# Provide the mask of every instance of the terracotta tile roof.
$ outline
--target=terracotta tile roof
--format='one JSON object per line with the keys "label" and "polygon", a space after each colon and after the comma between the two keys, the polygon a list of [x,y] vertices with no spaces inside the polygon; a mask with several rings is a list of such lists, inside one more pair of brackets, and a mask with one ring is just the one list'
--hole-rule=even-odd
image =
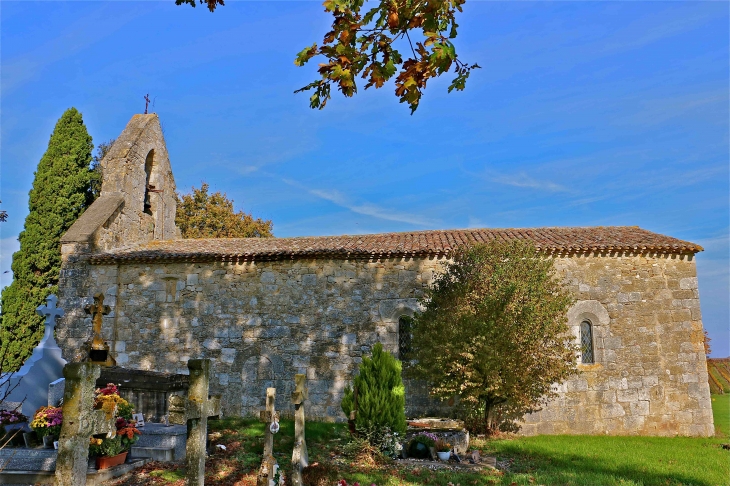
{"label": "terracotta tile roof", "polygon": [[273,238],[191,239],[156,241],[137,246],[122,248],[92,255],[91,263],[134,261],[234,261],[320,258],[349,259],[447,255],[458,246],[474,242],[486,242],[493,239],[510,240],[515,238],[532,241],[541,251],[553,254],[580,253],[592,251],[626,251],[683,254],[703,251],[702,247],[692,243],[634,227],[568,227],[545,228],[439,230],[393,233],[310,237]]}

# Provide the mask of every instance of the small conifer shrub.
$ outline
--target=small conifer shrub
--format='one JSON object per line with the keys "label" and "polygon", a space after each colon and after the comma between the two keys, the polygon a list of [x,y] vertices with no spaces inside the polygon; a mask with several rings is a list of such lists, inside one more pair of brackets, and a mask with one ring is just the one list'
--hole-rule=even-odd
{"label": "small conifer shrub", "polygon": [[[376,343],[372,352],[372,358],[364,357],[358,373],[354,378],[352,387],[348,385],[345,389],[341,406],[344,413],[349,419],[351,411],[355,410],[355,429],[366,433],[385,428],[398,433],[405,433],[406,428],[405,411],[405,396],[401,373],[402,367],[401,362],[388,352],[384,351],[381,343]],[[357,397],[354,396],[357,389]]]}

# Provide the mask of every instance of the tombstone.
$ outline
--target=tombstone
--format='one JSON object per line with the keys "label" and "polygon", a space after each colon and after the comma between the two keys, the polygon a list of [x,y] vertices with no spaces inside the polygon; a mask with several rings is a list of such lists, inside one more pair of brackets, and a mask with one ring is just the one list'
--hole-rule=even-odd
{"label": "tombstone", "polygon": [[52,382],[48,386],[48,400],[47,405],[53,407],[57,407],[62,404],[65,388],[65,378],[60,378]]}
{"label": "tombstone", "polygon": [[115,418],[109,418],[103,410],[93,410],[96,380],[100,373],[100,365],[89,363],[71,363],[64,366],[63,373],[66,380],[65,384],[63,406],[63,421],[59,441],[55,477],[57,486],[75,486],[86,484],[90,438],[94,435],[103,433],[112,434],[116,433]]}
{"label": "tombstone", "polygon": [[292,485],[297,486],[302,486],[302,469],[308,466],[308,453],[305,438],[305,423],[304,402],[308,397],[308,391],[306,387],[306,375],[302,374],[295,374],[295,390],[291,395],[291,400],[295,410],[295,439],[292,460]]}
{"label": "tombstone", "polygon": [[56,319],[64,315],[63,309],[56,307],[58,299],[55,295],[49,295],[46,299],[47,304],[36,309],[37,314],[45,317],[45,333],[42,339],[31,355],[17,372],[13,374],[8,373],[0,376],[0,397],[9,390],[10,391],[5,400],[15,402],[23,402],[21,411],[31,419],[37,409],[48,404],[47,390],[50,383],[62,377],[66,362],[63,358],[54,336],[54,330],[56,323]]}
{"label": "tombstone", "polygon": [[176,424],[187,424],[187,441],[186,446],[187,482],[188,486],[198,485],[202,486],[204,482],[208,417],[220,415],[220,396],[209,398],[208,394],[211,362],[209,359],[192,359],[187,362],[190,372],[188,393],[187,398],[177,395],[171,396],[169,402],[169,422]]}
{"label": "tombstone", "polygon": [[263,457],[262,463],[257,478],[257,486],[270,486],[274,484],[274,479],[278,470],[278,465],[273,455],[273,436],[278,430],[279,414],[275,409],[275,404],[276,388],[267,388],[266,405],[266,409],[260,412],[260,420],[266,424]]}

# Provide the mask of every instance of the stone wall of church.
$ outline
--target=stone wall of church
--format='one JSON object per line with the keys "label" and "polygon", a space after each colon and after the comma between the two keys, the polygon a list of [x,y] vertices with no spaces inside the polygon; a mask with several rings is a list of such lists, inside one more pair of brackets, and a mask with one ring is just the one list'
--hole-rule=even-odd
{"label": "stone wall of church", "polygon": [[[224,411],[229,414],[256,414],[263,407],[266,386],[277,387],[277,409],[290,410],[289,398],[295,373],[307,373],[310,403],[306,414],[323,418],[344,418],[339,405],[344,388],[359,364],[375,342],[380,341],[391,351],[397,352],[398,318],[405,314],[412,315],[417,307],[417,300],[441,266],[440,259],[377,262],[316,260],[232,264],[224,263],[93,265],[71,262],[62,273],[61,304],[83,306],[97,292],[102,291],[113,311],[104,318],[103,334],[109,341],[119,366],[171,372],[187,373],[187,359],[203,357],[213,358],[212,392],[224,394]],[[69,357],[91,336],[91,319],[77,312],[59,326],[60,345]],[[420,383],[411,383],[411,396],[421,397],[410,404],[409,413],[414,414],[437,413],[438,403],[427,400],[427,391]]]}
{"label": "stone wall of church", "polygon": [[572,379],[556,387],[559,395],[541,411],[527,416],[522,429],[523,434],[559,434],[566,433],[713,436],[714,429],[707,373],[695,262],[693,257],[674,255],[639,256],[579,257],[558,259],[556,265],[578,300],[568,315],[569,323],[578,337],[580,323],[586,319],[593,324],[594,334],[595,364],[579,364],[580,373]]}
{"label": "stone wall of church", "polygon": [[[346,384],[376,340],[397,353],[398,317],[416,311],[417,300],[444,263],[436,258],[376,261],[306,260],[247,263],[148,263],[90,266],[78,261],[62,272],[62,306],[87,302],[96,291],[104,292],[113,311],[105,318],[104,331],[120,366],[171,372],[185,372],[188,358],[213,358],[212,393],[223,393],[226,414],[256,414],[263,406],[266,386],[277,387],[277,409],[290,412],[289,398],[295,373],[306,373],[310,391],[307,415],[344,420],[339,404]],[[595,364],[581,364],[579,374],[557,387],[558,397],[545,408],[524,418],[523,434],[562,433],[674,435],[713,435],[713,428],[694,260],[686,256],[624,256],[568,256],[555,260],[559,271],[578,299],[567,317],[576,334],[581,321],[590,320],[594,331]],[[59,327],[58,340],[68,360],[91,333],[91,320],[71,311]],[[440,412],[436,403],[426,400],[424,387],[410,383],[408,397],[409,416]]]}

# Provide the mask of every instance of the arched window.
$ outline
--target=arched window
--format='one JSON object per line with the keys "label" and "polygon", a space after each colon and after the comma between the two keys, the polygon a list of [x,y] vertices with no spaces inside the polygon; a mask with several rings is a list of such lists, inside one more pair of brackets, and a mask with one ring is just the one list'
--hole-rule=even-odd
{"label": "arched window", "polygon": [[399,318],[398,323],[398,343],[399,359],[402,361],[406,359],[411,350],[412,324],[412,318],[405,315]]}
{"label": "arched window", "polygon": [[580,335],[581,357],[581,363],[586,364],[593,364],[595,361],[594,357],[593,334],[593,330],[591,322],[587,320],[583,320],[580,325]]}

